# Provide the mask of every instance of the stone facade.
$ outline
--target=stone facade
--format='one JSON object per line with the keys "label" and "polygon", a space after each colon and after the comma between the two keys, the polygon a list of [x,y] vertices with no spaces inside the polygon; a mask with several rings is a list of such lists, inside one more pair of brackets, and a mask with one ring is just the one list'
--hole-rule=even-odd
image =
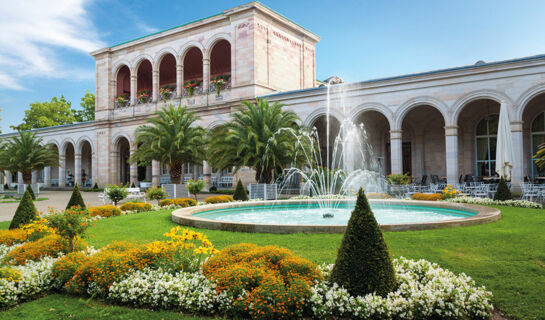
{"label": "stone facade", "polygon": [[[229,120],[233,108],[243,100],[252,100],[257,97],[281,102],[298,114],[303,125],[314,126],[326,115],[328,93],[331,99],[331,118],[338,122],[348,118],[364,125],[385,173],[409,172],[418,179],[424,176],[446,177],[449,183],[457,183],[464,175],[488,176],[493,170],[494,133],[485,128],[491,127],[502,103],[508,107],[517,159],[511,181],[518,186],[525,176],[539,176],[530,159],[535,145],[545,134],[545,128],[531,128],[545,109],[545,55],[492,63],[479,63],[475,65],[396,77],[336,85],[329,88],[316,86],[315,51],[318,37],[259,3],[254,2],[227,10],[211,17],[91,53],[96,60],[96,120],[92,122],[37,130],[44,140],[58,146],[60,157],[60,168],[48,168],[35,177],[47,186],[77,182],[98,183],[99,187],[109,183],[151,181],[156,185],[166,181],[168,174],[159,162],[154,162],[147,169],[125,164],[134,148],[134,130],[160,108],[171,103],[187,105],[200,116],[199,125],[209,129]],[[229,172],[212,173],[212,168],[205,163],[186,169],[188,177],[211,177],[211,182],[228,185]],[[245,169],[237,173],[234,179],[240,178],[247,184],[253,180],[253,171]],[[226,79],[226,86],[217,96],[213,81],[219,77]],[[198,83],[193,95],[186,86],[190,80]],[[139,93],[148,89],[152,95],[141,100]],[[163,97],[161,87],[172,90],[170,95]],[[125,95],[128,101],[119,104],[119,98]]]}

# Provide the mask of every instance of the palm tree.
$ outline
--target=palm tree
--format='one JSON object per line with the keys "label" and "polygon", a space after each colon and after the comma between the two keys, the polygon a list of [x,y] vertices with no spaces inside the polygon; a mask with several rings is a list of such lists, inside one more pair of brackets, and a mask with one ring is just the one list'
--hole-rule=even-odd
{"label": "palm tree", "polygon": [[535,159],[536,166],[540,168],[541,169],[545,167],[545,143],[543,143],[538,146],[538,150],[537,151],[533,158]]}
{"label": "palm tree", "polygon": [[54,166],[58,165],[58,153],[51,144],[42,145],[42,138],[36,136],[35,132],[27,131],[25,132],[19,131],[17,136],[12,137],[3,144],[0,151],[0,169],[15,172],[21,172],[24,184],[30,184],[32,181],[32,171],[37,170],[41,170],[45,167]]}
{"label": "palm tree", "polygon": [[271,104],[266,100],[257,99],[255,104],[245,101],[232,116],[234,120],[221,126],[212,132],[210,139],[208,157],[211,164],[217,168],[224,168],[234,166],[236,171],[243,167],[250,167],[256,171],[255,179],[260,183],[270,183],[275,175],[281,173],[283,168],[293,163],[295,159],[297,144],[293,130],[298,130],[296,123],[299,119],[294,112],[282,110],[283,105],[277,102]]}
{"label": "palm tree", "polygon": [[193,164],[201,162],[204,156],[204,129],[198,126],[193,126],[197,118],[193,112],[189,112],[186,107],[169,105],[169,107],[156,112],[157,117],[152,118],[148,120],[148,124],[138,127],[135,134],[135,142],[139,147],[134,153],[130,160],[131,162],[156,160],[168,165],[170,169],[170,173],[171,183],[178,184],[181,182],[182,169],[183,164]]}

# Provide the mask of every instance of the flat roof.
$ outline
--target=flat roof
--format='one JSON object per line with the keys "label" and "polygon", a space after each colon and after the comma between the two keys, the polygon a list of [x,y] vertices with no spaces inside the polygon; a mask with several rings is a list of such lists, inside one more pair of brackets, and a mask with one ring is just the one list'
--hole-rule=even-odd
{"label": "flat roof", "polygon": [[[367,84],[395,80],[399,80],[416,77],[423,76],[446,73],[457,71],[468,70],[490,67],[491,66],[506,65],[521,62],[531,61],[545,59],[545,54],[531,56],[490,62],[485,62],[479,61],[475,64],[456,67],[440,69],[417,73],[413,73],[395,76],[351,82],[346,84]],[[268,94],[257,97],[258,98],[264,98],[284,95],[288,95],[293,93],[304,92],[322,89],[323,87],[316,87],[312,88],[278,92]]]}
{"label": "flat roof", "polygon": [[[36,132],[46,130],[56,129],[57,128],[63,128],[76,126],[86,124],[90,124],[95,122],[95,120],[88,120],[90,121],[77,122],[70,124],[59,125],[47,127],[30,129],[31,130],[24,130],[24,132],[29,132],[27,131]],[[17,130],[12,132],[3,134],[0,134],[0,138],[3,137],[11,136],[12,135],[17,134]]]}

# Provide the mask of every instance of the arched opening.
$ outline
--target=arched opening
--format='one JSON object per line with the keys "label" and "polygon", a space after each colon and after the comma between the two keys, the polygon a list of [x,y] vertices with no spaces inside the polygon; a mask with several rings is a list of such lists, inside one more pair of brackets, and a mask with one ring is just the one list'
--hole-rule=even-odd
{"label": "arched opening", "polygon": [[115,99],[117,107],[122,107],[128,104],[131,95],[130,74],[130,70],[128,66],[124,65],[118,70],[116,81],[117,86],[116,91],[116,97]]}
{"label": "arched opening", "polygon": [[75,164],[75,149],[73,144],[69,142],[67,142],[64,149],[65,153],[65,166],[64,170],[65,176],[65,185],[68,186],[74,186],[75,178],[75,174],[74,170]]}
{"label": "arched opening", "polygon": [[152,97],[152,65],[150,61],[146,59],[142,61],[138,67],[137,72],[137,103],[145,104],[151,101]]}
{"label": "arched opening", "polygon": [[334,116],[329,116],[329,137],[328,134],[328,117],[325,115],[321,115],[312,122],[311,128],[315,128],[319,145],[321,160],[321,166],[331,168],[333,164],[337,169],[338,167],[334,162],[335,155],[334,154],[334,150],[335,140],[339,133],[340,126],[340,122]]}
{"label": "arched opening", "polygon": [[380,112],[373,110],[361,112],[356,118],[355,123],[357,125],[361,125],[364,132],[364,137],[365,147],[370,148],[370,153],[374,155],[379,165],[380,172],[385,175],[391,172],[389,138],[390,125],[388,119]]}
{"label": "arched opening", "polygon": [[159,65],[159,76],[160,98],[163,100],[167,100],[175,96],[176,90],[176,59],[173,54],[168,53],[163,56]]}
{"label": "arched opening", "polygon": [[422,181],[423,176],[427,176],[426,181],[434,183],[438,183],[446,180],[445,126],[445,121],[440,111],[436,108],[430,105],[420,105],[413,108],[406,113],[402,121],[402,155],[403,173],[407,173],[414,177],[417,181]]}
{"label": "arched opening", "polygon": [[210,91],[217,91],[218,85],[220,91],[231,87],[231,47],[230,43],[226,40],[220,40],[214,45],[210,54]]}
{"label": "arched opening", "polygon": [[92,174],[92,149],[91,145],[89,141],[83,141],[81,147],[81,183],[83,187],[93,187]]}
{"label": "arched opening", "polygon": [[545,182],[545,170],[536,166],[533,157],[536,153],[540,144],[545,143],[545,93],[541,93],[528,102],[528,104],[524,107],[522,116],[523,126],[523,144],[524,164],[523,171],[527,181],[531,178],[531,179],[541,183]]}
{"label": "arched opening", "polygon": [[202,89],[203,73],[203,55],[200,49],[193,47],[185,54],[183,62],[184,70],[184,95],[189,95],[189,96],[201,93]]}
{"label": "arched opening", "polygon": [[125,137],[121,137],[117,142],[117,147],[116,149],[118,153],[117,161],[118,175],[118,180],[121,184],[125,184],[129,183],[130,179],[130,166],[129,162],[130,154],[130,143]]}
{"label": "arched opening", "polygon": [[473,181],[480,180],[484,177],[493,176],[497,175],[495,171],[496,143],[500,104],[493,100],[484,98],[470,102],[464,106],[457,120],[458,130],[459,169],[461,181]]}

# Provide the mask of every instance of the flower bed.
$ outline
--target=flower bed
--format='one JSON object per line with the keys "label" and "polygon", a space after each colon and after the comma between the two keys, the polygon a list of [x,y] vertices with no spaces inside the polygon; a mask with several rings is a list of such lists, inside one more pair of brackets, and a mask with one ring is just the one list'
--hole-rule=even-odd
{"label": "flower bed", "polygon": [[515,207],[526,208],[542,209],[543,205],[539,203],[523,200],[507,200],[503,201],[499,200],[495,200],[488,198],[461,197],[447,199],[448,202],[461,203],[473,204],[480,205],[495,205]]}
{"label": "flower bed", "polygon": [[412,201],[413,200],[417,200],[432,201],[436,201],[441,200],[443,199],[443,195],[440,193],[416,193],[411,196]]}
{"label": "flower bed", "polygon": [[218,196],[215,196],[209,197],[204,200],[205,203],[209,204],[224,203],[229,202],[233,202],[234,200],[232,196],[228,195],[222,195]]}

